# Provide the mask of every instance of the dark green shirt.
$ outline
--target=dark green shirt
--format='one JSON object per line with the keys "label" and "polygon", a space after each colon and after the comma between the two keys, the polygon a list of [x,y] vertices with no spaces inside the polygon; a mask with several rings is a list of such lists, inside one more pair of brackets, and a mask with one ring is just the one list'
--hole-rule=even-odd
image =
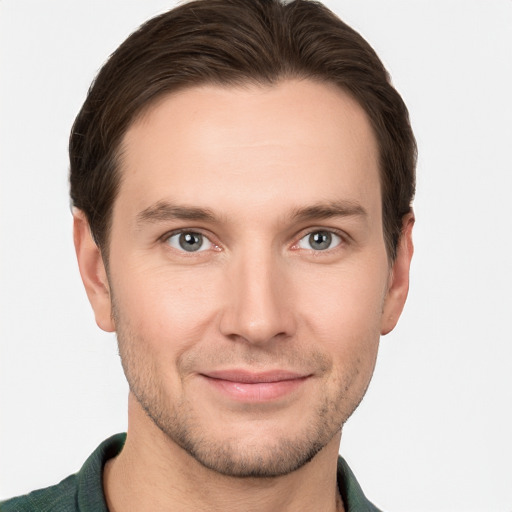
{"label": "dark green shirt", "polygon": [[[102,472],[106,461],[118,455],[124,445],[126,434],[118,434],[103,442],[91,455],[84,464],[78,473],[70,476],[58,484],[54,486],[32,492],[24,496],[17,497],[0,503],[0,512],[108,512],[102,485]],[[339,456],[337,478],[340,491],[347,512],[379,512],[379,510],[367,500],[352,472],[344,460]]]}

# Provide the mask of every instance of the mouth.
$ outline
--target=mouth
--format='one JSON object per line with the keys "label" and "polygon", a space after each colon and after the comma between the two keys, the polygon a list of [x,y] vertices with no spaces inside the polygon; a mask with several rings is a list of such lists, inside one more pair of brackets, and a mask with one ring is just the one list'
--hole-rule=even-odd
{"label": "mouth", "polygon": [[214,371],[206,373],[200,375],[213,390],[233,400],[244,402],[252,402],[259,403],[277,400],[288,396],[298,391],[312,375],[292,372],[284,370],[280,370],[261,372],[251,372],[243,370],[224,370],[222,371]]}

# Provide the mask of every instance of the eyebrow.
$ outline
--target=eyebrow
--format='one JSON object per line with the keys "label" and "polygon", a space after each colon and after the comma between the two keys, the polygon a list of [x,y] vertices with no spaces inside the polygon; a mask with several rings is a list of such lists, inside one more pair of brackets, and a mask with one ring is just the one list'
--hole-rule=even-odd
{"label": "eyebrow", "polygon": [[[138,213],[136,217],[136,222],[139,226],[146,223],[152,223],[165,222],[171,220],[186,220],[208,222],[212,223],[217,221],[217,217],[212,210],[205,208],[177,205],[164,201],[160,201]],[[314,220],[319,220],[337,217],[367,217],[367,212],[360,204],[350,201],[332,201],[334,202],[318,203],[310,206],[293,209],[289,218],[295,222],[306,222]]]}
{"label": "eyebrow", "polygon": [[216,217],[212,211],[208,209],[195,207],[174,205],[166,201],[159,201],[138,213],[136,219],[138,225],[149,223],[165,222],[171,220],[187,220],[211,222],[215,221]]}
{"label": "eyebrow", "polygon": [[366,218],[368,215],[367,211],[358,203],[351,201],[332,201],[334,202],[320,203],[310,206],[293,210],[291,217],[293,221],[303,222],[326,219],[336,217],[359,217]]}

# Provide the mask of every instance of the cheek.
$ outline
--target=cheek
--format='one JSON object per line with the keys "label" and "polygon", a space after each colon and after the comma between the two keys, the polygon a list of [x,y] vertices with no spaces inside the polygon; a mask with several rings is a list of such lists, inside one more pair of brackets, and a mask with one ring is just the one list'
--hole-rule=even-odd
{"label": "cheek", "polygon": [[132,269],[123,272],[124,278],[113,282],[113,287],[116,305],[123,321],[128,323],[132,332],[137,334],[156,352],[167,350],[171,347],[173,351],[181,353],[198,340],[215,318],[215,292],[216,288],[214,275],[207,278],[200,272],[189,270],[171,273],[167,269],[147,271]]}
{"label": "cheek", "polygon": [[321,274],[308,273],[308,280],[303,280],[296,293],[297,301],[297,309],[301,312],[300,317],[304,325],[305,335],[313,337],[321,349],[332,356],[334,365],[338,367],[339,373],[345,373],[352,368],[360,368],[362,380],[365,374],[373,372],[380,336],[380,328],[383,302],[386,288],[387,267],[365,265],[361,264],[347,269],[338,269],[332,272]]}
{"label": "cheek", "polygon": [[379,332],[379,328],[386,288],[387,276],[387,271],[382,269],[373,269],[368,266],[360,266],[344,269],[334,269],[329,272],[317,273],[313,272],[305,273],[301,285],[296,287],[296,292],[298,307],[311,324],[314,325],[316,331],[329,333],[335,337],[339,335],[344,337],[358,334],[365,338],[371,332]]}

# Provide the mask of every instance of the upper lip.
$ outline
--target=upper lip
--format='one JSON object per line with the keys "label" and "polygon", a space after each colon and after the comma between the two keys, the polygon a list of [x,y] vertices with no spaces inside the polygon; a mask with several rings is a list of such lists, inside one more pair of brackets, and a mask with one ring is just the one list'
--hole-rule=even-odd
{"label": "upper lip", "polygon": [[257,372],[238,369],[234,369],[228,370],[209,371],[201,374],[204,376],[209,378],[234,382],[252,384],[277,382],[291,380],[301,379],[309,376],[309,374],[296,372],[287,370],[276,370]]}

